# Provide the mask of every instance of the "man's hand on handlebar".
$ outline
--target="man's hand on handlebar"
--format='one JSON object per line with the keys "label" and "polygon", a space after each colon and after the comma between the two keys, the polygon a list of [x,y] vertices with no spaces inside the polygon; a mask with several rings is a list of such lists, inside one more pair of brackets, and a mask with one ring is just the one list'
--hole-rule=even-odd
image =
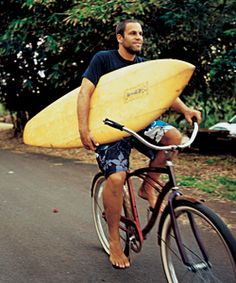
{"label": "man's hand on handlebar", "polygon": [[195,117],[197,121],[198,124],[200,124],[201,120],[201,112],[197,110],[191,109],[189,107],[188,111],[187,111],[184,113],[183,113],[185,117],[185,118],[190,125],[192,125],[192,121],[193,117]]}

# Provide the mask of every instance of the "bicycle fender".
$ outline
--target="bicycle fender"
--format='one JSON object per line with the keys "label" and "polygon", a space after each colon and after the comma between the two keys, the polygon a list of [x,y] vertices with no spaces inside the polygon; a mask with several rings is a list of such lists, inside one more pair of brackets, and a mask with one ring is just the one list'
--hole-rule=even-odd
{"label": "bicycle fender", "polygon": [[193,203],[201,203],[206,201],[203,199],[199,199],[191,195],[180,195],[178,196],[177,196],[175,200],[185,200],[189,201]]}
{"label": "bicycle fender", "polygon": [[99,178],[104,175],[103,174],[102,172],[98,172],[94,177],[92,181],[91,190],[91,197],[93,197],[93,194],[94,186],[98,178]]}

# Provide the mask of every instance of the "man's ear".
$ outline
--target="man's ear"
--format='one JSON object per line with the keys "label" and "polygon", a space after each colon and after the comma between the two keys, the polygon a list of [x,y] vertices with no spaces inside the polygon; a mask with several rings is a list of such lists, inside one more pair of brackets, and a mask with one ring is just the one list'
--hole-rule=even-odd
{"label": "man's ear", "polygon": [[116,35],[118,43],[122,43],[123,41],[123,36],[121,34],[117,34],[117,37]]}

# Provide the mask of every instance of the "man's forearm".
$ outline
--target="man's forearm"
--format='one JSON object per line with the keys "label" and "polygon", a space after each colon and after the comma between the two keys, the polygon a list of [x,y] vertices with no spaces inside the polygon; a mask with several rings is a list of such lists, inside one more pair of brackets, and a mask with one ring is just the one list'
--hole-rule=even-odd
{"label": "man's forearm", "polygon": [[86,93],[80,92],[78,96],[77,105],[77,111],[79,130],[81,131],[85,130],[86,132],[88,129],[89,109],[90,107],[90,96],[85,94]]}
{"label": "man's forearm", "polygon": [[189,108],[180,98],[177,98],[172,105],[172,108],[176,111],[184,115],[186,120],[188,121],[188,123],[192,124],[192,118],[195,117],[196,117],[198,123],[200,123],[201,119],[201,115],[200,111]]}
{"label": "man's forearm", "polygon": [[172,108],[176,111],[183,114],[187,111],[189,110],[189,109],[180,98],[176,98],[176,99],[172,105],[171,108]]}
{"label": "man's forearm", "polygon": [[82,143],[86,149],[95,151],[98,144],[93,138],[90,132],[89,125],[89,115],[91,98],[95,89],[94,83],[90,82],[87,78],[83,78],[81,86],[80,91],[78,95],[77,104],[77,111],[79,131],[80,136]]}
{"label": "man's forearm", "polygon": [[78,93],[77,106],[77,113],[79,128],[80,131],[88,131],[89,118],[90,104],[91,97],[94,91],[95,87],[88,79],[84,78],[82,82],[82,83],[79,94]]}

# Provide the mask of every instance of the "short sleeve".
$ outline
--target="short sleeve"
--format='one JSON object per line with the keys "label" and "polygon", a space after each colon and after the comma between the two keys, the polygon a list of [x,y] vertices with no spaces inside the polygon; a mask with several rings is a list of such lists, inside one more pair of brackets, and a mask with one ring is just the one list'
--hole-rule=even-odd
{"label": "short sleeve", "polygon": [[102,57],[99,51],[97,54],[95,54],[90,63],[88,67],[84,73],[82,77],[86,77],[88,79],[96,86],[100,78],[104,73],[104,64],[103,55]]}

